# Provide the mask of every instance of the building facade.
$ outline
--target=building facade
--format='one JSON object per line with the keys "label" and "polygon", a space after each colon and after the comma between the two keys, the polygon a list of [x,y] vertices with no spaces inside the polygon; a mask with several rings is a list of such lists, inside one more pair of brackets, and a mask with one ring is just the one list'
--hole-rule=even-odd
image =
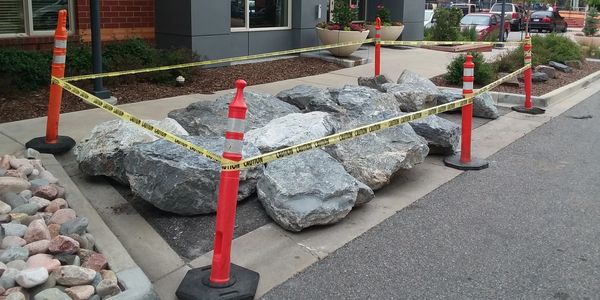
{"label": "building facade", "polygon": [[[334,3],[330,0],[225,0],[221,1],[207,0],[196,0],[194,1],[156,1],[156,21],[155,26],[156,42],[159,47],[184,47],[191,48],[202,57],[210,59],[246,55],[318,45],[315,27],[318,23],[328,21],[328,7]],[[361,15],[358,19],[374,20],[378,3],[391,9],[393,19],[402,21],[406,26],[403,40],[420,40],[423,36],[423,25],[425,0],[333,0],[337,1],[347,1],[358,6]]]}

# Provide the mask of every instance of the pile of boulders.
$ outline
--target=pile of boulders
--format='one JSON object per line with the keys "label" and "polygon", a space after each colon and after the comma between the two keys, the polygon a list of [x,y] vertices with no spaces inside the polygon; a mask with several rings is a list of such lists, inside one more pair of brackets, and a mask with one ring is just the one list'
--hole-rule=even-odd
{"label": "pile of boulders", "polygon": [[108,264],[104,255],[95,251],[95,237],[87,232],[88,219],[78,215],[68,204],[65,198],[65,189],[59,183],[55,176],[44,168],[35,150],[29,149],[23,159],[8,154],[0,157],[0,299],[68,300],[73,299],[105,299],[121,292],[115,273],[108,269]]}
{"label": "pile of boulders", "polygon": [[[428,153],[451,154],[458,150],[460,135],[460,126],[434,115],[426,118],[324,148],[285,158],[241,172],[238,202],[256,193],[267,213],[286,230],[298,231],[311,226],[336,223],[342,219],[355,207],[365,204],[374,198],[374,191],[385,187],[393,177],[423,162]],[[429,80],[406,70],[394,84],[383,76],[359,79],[359,86],[349,85],[334,89],[323,89],[307,85],[300,85],[273,96],[268,94],[252,92],[243,93],[248,109],[243,154],[246,158],[302,143],[462,98],[459,93],[439,89]],[[162,210],[185,215],[215,213],[220,168],[218,164],[172,143],[157,139],[137,128],[119,121],[111,121],[99,125],[77,147],[77,159],[83,172],[90,175],[105,175],[130,186],[134,193]],[[232,93],[220,97],[214,101],[201,101],[169,113],[167,119],[153,123],[215,153],[222,153],[225,138],[228,105],[233,97]],[[499,113],[489,95],[481,95],[475,99],[474,115],[496,119]]]}
{"label": "pile of boulders", "polygon": [[[581,61],[577,60],[568,60],[563,63],[559,62],[551,61],[546,65],[539,65],[534,68],[532,75],[532,82],[545,82],[551,79],[558,78],[560,73],[572,73],[574,69],[581,69],[583,65]],[[522,81],[523,76],[521,73],[520,78]]]}

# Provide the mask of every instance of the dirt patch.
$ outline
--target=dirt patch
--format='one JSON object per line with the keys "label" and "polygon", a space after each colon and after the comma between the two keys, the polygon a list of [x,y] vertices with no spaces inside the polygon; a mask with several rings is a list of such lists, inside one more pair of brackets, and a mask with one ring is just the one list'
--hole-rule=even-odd
{"label": "dirt patch", "polygon": [[[567,73],[557,72],[558,78],[548,80],[547,82],[541,83],[533,83],[532,88],[532,96],[540,96],[576,81],[595,72],[600,70],[600,63],[596,62],[587,62],[583,64],[582,69],[573,69],[573,73]],[[523,94],[524,90],[522,86],[520,87],[506,85],[502,85],[493,89],[492,91],[517,94]],[[435,85],[447,87],[462,88],[462,85],[454,85],[445,81],[445,75],[441,75],[431,78],[431,79]],[[480,88],[483,86],[475,84],[475,88]]]}
{"label": "dirt patch", "polygon": [[[193,70],[186,80],[185,86],[177,88],[174,84],[159,84],[141,81],[132,76],[107,80],[105,86],[118,98],[119,104],[132,103],[182,95],[201,93],[211,94],[216,91],[234,88],[234,81],[241,78],[246,80],[249,85],[255,85],[296,78],[321,74],[341,69],[338,65],[315,58],[298,57],[272,61],[205,69],[198,68]],[[0,123],[47,116],[48,89],[38,91],[13,93],[8,95],[0,94]],[[92,108],[68,92],[64,92],[61,108],[62,113],[84,110]],[[88,91],[92,91],[92,81],[74,82],[75,85]]]}

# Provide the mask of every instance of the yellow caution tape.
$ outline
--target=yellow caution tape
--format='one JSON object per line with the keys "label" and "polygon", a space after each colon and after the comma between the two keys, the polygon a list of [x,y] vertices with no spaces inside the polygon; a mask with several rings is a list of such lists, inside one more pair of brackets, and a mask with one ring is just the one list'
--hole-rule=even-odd
{"label": "yellow caution tape", "polygon": [[296,154],[332,145],[359,137],[366,134],[380,131],[412,121],[441,113],[465,106],[473,102],[473,98],[490,90],[504,82],[513,78],[526,69],[531,65],[527,65],[508,75],[501,78],[489,85],[488,85],[466,98],[419,111],[410,113],[350,130],[338,133],[318,139],[271,152],[246,159],[236,163],[226,163],[222,164],[222,170],[237,170],[250,168]]}
{"label": "yellow caution tape", "polygon": [[204,156],[219,163],[233,162],[229,160],[226,160],[220,156],[196,145],[177,136],[163,130],[128,113],[112,105],[89,93],[65,81],[55,77],[52,77],[51,82],[59,86],[85,101],[86,102],[111,113],[121,119],[132,123],[147,131],[148,131],[160,138],[174,143]]}
{"label": "yellow caution tape", "polygon": [[526,43],[520,41],[506,42],[502,42],[468,41],[381,41],[381,45],[393,45],[416,46],[423,46],[446,45],[516,45]]}
{"label": "yellow caution tape", "polygon": [[293,54],[316,51],[341,47],[355,45],[361,45],[365,43],[370,43],[374,41],[374,39],[367,39],[363,41],[348,42],[309,47],[279,51],[267,53],[228,58],[203,61],[181,64],[132,70],[111,72],[67,77],[62,80],[70,82],[90,79],[112,77],[152,72],[194,67],[241,61],[279,56]]}
{"label": "yellow caution tape", "polygon": [[250,168],[296,154],[340,143],[371,133],[377,132],[416,120],[459,108],[473,103],[473,98],[494,88],[502,83],[515,77],[526,69],[531,68],[530,63],[514,72],[497,80],[465,98],[419,111],[410,113],[342,132],[318,139],[260,155],[237,162],[226,159],[179,137],[154,126],[110,104],[87,92],[59,78],[52,77],[52,83],[60,86],[71,93],[87,102],[111,113],[123,120],[128,121],[154,134],[160,138],[167,140],[204,156],[217,162],[221,163],[222,170],[238,170]]}

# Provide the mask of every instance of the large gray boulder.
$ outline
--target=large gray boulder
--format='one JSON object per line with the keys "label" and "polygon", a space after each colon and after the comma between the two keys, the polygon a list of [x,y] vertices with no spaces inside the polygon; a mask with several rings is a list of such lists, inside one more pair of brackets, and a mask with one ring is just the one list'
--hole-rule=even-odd
{"label": "large gray boulder", "polygon": [[437,86],[429,79],[409,70],[404,70],[399,77],[397,81],[398,84],[404,84],[420,86],[423,90],[427,90],[432,93],[438,93],[440,92]]}
{"label": "large gray boulder", "polygon": [[401,111],[406,112],[413,112],[435,106],[437,102],[437,98],[439,97],[439,93],[433,92],[426,87],[420,85],[410,84],[403,84],[387,83],[382,85],[382,87],[386,93],[392,94],[395,98]]}
{"label": "large gray boulder", "polygon": [[258,147],[260,151],[264,153],[310,141],[316,139],[333,134],[336,128],[334,120],[330,114],[326,112],[314,111],[316,112],[290,114],[273,120],[263,127],[248,131],[245,135],[245,139]]}
{"label": "large gray boulder", "polygon": [[[429,151],[426,140],[417,134],[410,125],[404,124],[373,133],[328,147],[326,151],[339,161],[351,175],[374,190],[384,187],[399,171],[410,169],[415,165],[423,162]],[[353,120],[347,119],[341,122],[342,126],[339,131],[351,129],[378,121],[387,119],[394,116],[390,114],[381,114],[375,118],[373,117]]]}
{"label": "large gray boulder", "polygon": [[[191,135],[212,136],[224,136],[227,129],[227,122],[228,106],[236,93],[230,93],[220,97],[215,101],[203,101],[192,103],[188,107],[169,112],[168,116],[178,121]],[[275,97],[268,94],[252,92],[244,92],[244,98],[248,107],[247,116],[246,131],[264,126],[271,120],[292,113],[297,113],[301,111],[298,108],[282,101]]]}
{"label": "large gray boulder", "polygon": [[[473,103],[473,116],[476,117],[491,119],[496,119],[500,116],[497,108],[492,97],[489,93],[484,93],[475,97]],[[452,90],[446,89],[442,91],[442,97],[438,98],[438,105],[449,103],[463,98],[462,93],[457,90]]]}
{"label": "large gray boulder", "polygon": [[379,92],[378,90],[363,86],[357,86],[347,85],[340,89],[332,90],[332,95],[337,103],[343,108],[345,112],[344,116],[354,119],[365,118],[376,118],[381,115],[386,114],[388,115],[401,113],[399,106],[393,95],[386,93]]}
{"label": "large gray boulder", "polygon": [[413,121],[409,123],[417,134],[425,138],[428,144],[430,154],[451,154],[456,152],[459,147],[461,130],[459,125],[455,123],[434,115],[429,117]]}
{"label": "large gray boulder", "polygon": [[305,153],[289,157],[269,163],[265,169],[264,176],[258,181],[258,197],[269,216],[284,229],[292,231],[300,231],[305,228],[317,225],[333,224],[343,219],[359,201],[363,204],[369,201],[374,197],[370,189],[347,173],[342,165],[322,150],[314,150]]}
{"label": "large gray boulder", "polygon": [[365,86],[374,89],[376,89],[382,92],[386,92],[385,91],[382,86],[382,85],[387,83],[391,83],[391,81],[384,75],[376,75],[378,76],[368,77],[359,77],[358,80],[358,85],[361,86]]}
{"label": "large gray boulder", "polygon": [[[156,136],[143,129],[129,122],[120,120],[111,120],[100,124],[94,127],[89,135],[78,143],[75,149],[76,159],[79,164],[80,170],[87,175],[96,176],[100,175],[107,176],[123,184],[128,184],[124,167],[124,159],[131,147],[139,143],[148,143],[159,139]],[[161,121],[149,120],[145,121],[164,130],[179,136],[185,136],[189,133],[173,119],[167,118]]]}
{"label": "large gray boulder", "polygon": [[280,100],[295,106],[301,110],[307,112],[313,111],[336,112],[342,111],[332,97],[329,91],[308,85],[298,85],[293,88],[279,92],[276,96]]}
{"label": "large gray boulder", "polygon": [[[125,162],[126,173],[133,192],[159,209],[183,215],[190,215],[211,213],[216,211],[220,171],[220,164],[170,142],[160,140],[155,142],[135,145],[127,156]],[[256,183],[263,173],[263,165],[241,172],[240,182],[238,194],[238,201],[246,198],[256,190]],[[222,153],[224,144],[224,137],[209,137],[189,136],[189,141],[215,153]],[[246,141],[243,146],[243,157],[250,157],[260,154],[259,149]]]}

